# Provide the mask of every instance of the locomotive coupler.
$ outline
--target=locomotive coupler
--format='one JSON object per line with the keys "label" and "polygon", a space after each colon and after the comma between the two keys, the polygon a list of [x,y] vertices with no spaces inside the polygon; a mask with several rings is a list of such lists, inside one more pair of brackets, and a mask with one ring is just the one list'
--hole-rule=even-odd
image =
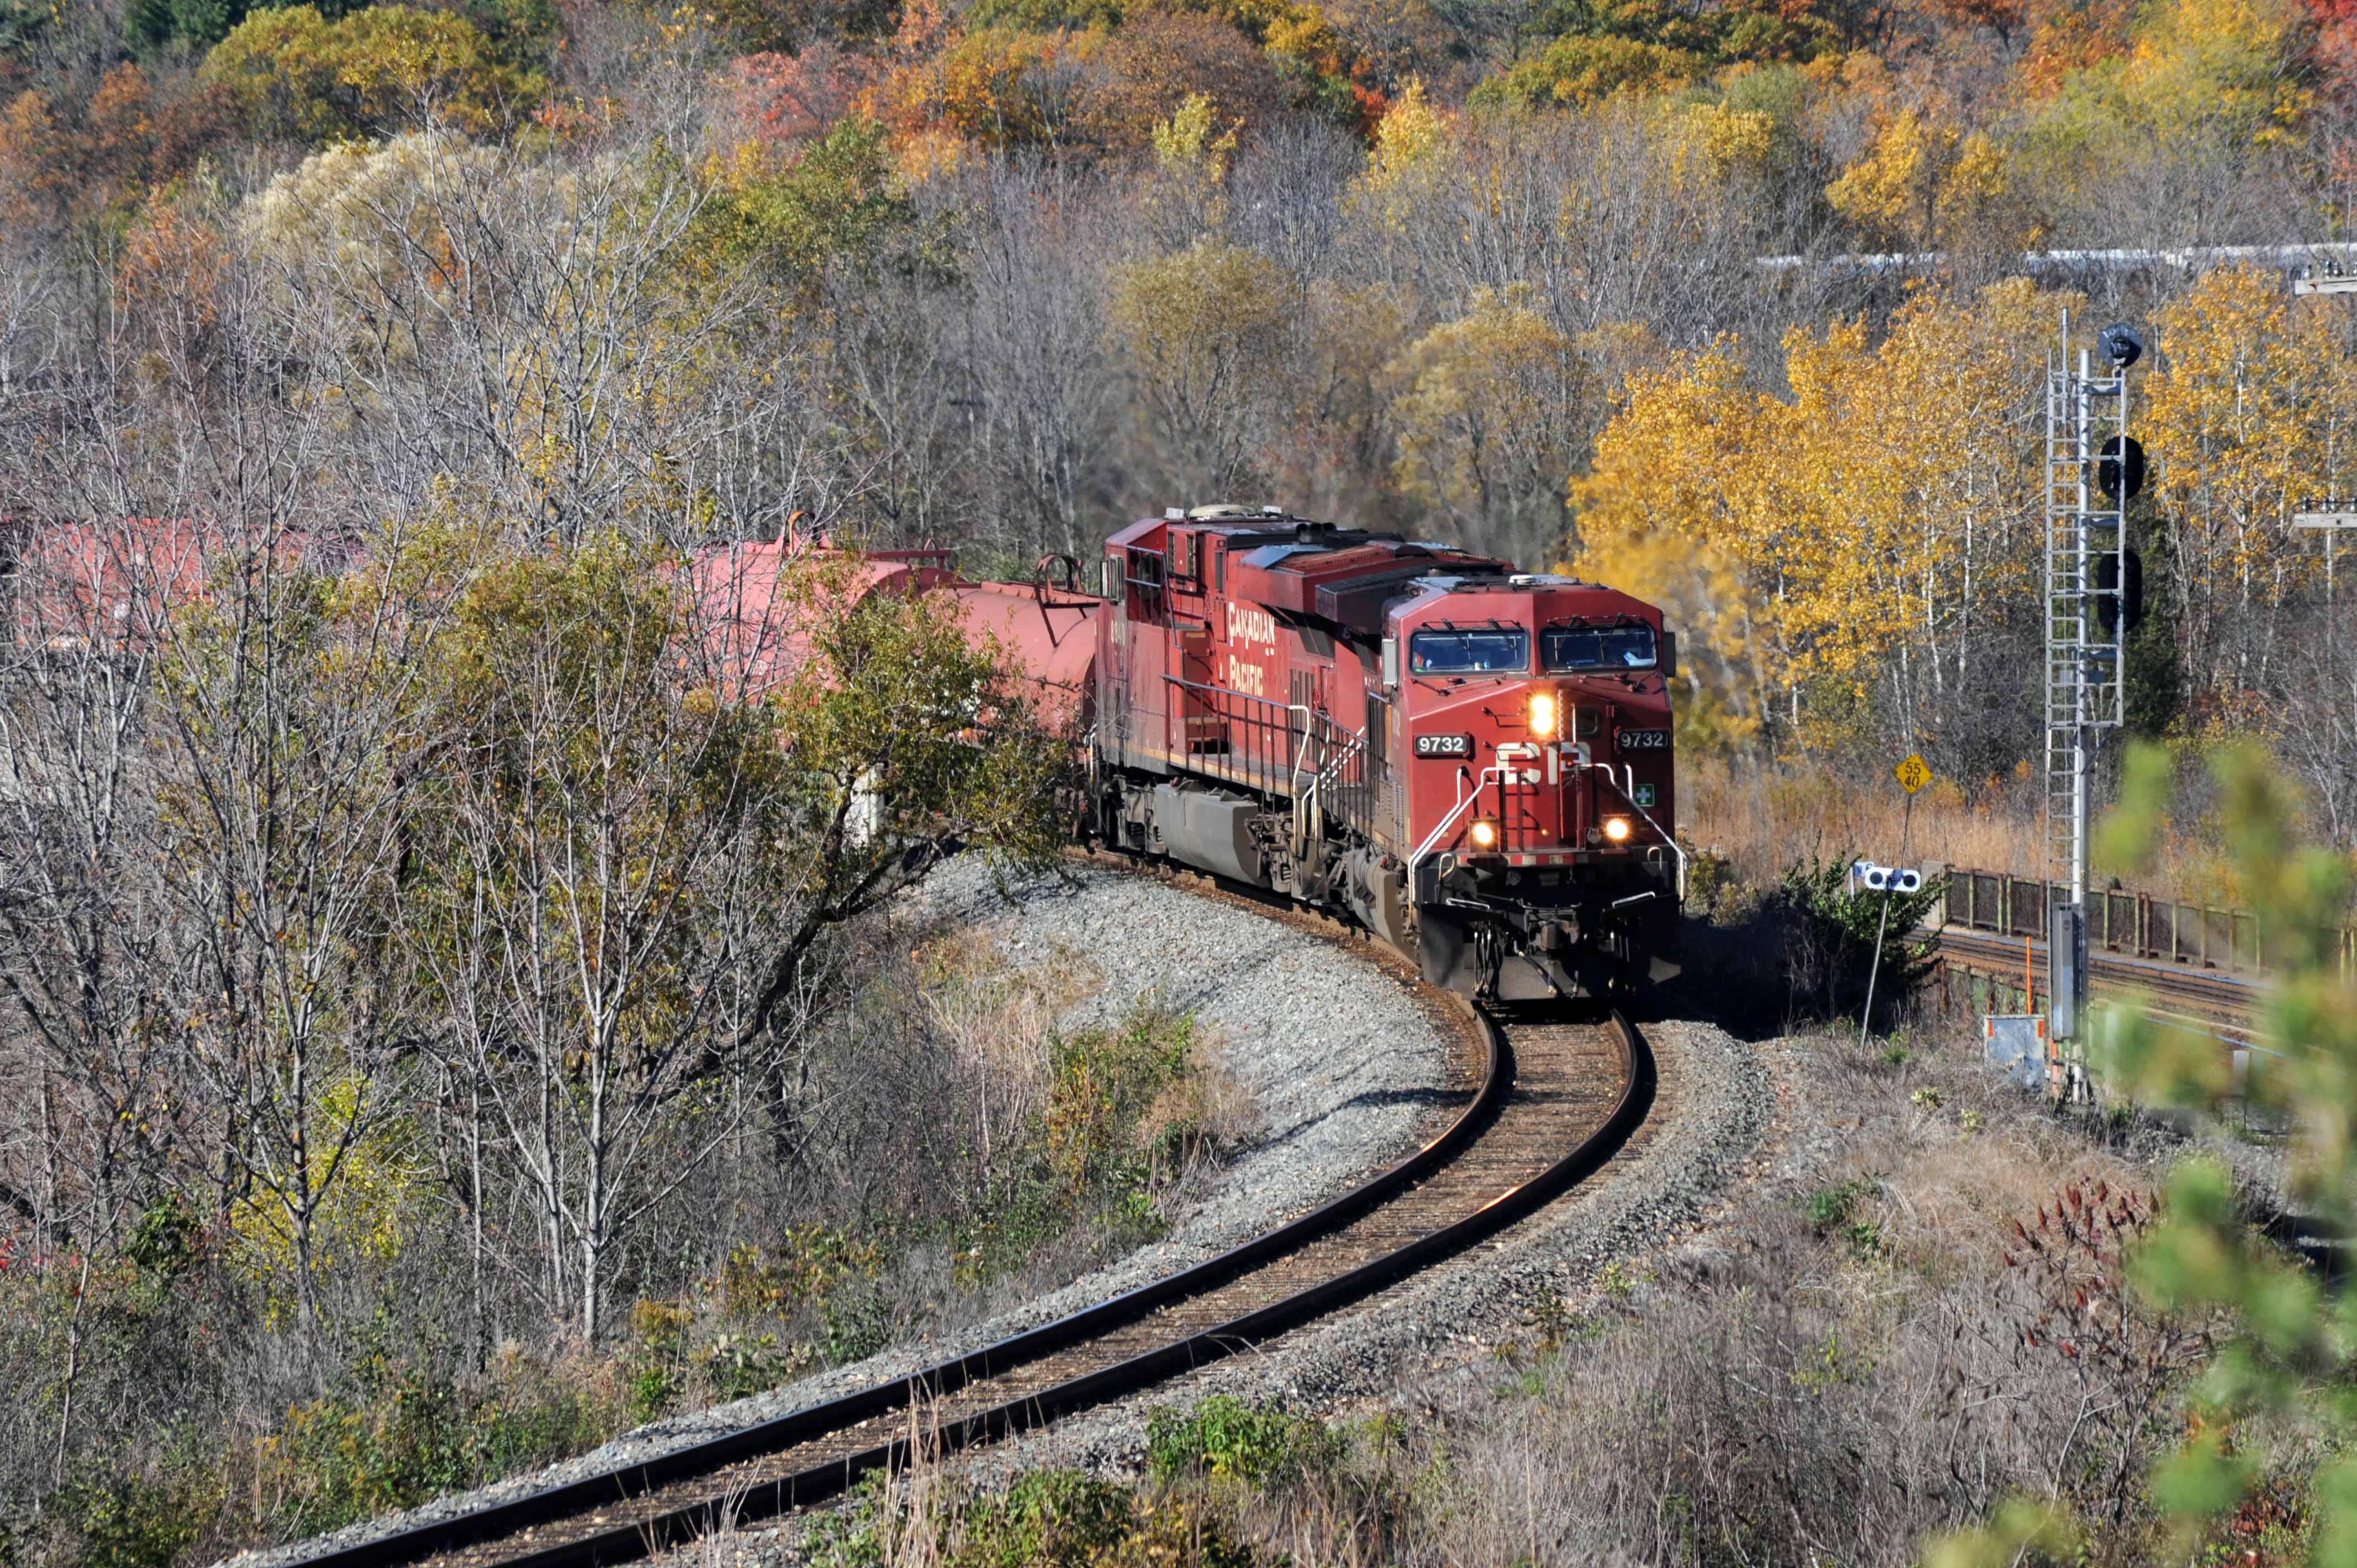
{"label": "locomotive coupler", "polygon": [[1532,945],[1538,951],[1551,954],[1568,950],[1576,946],[1579,939],[1579,929],[1577,917],[1549,920],[1541,925],[1533,937]]}

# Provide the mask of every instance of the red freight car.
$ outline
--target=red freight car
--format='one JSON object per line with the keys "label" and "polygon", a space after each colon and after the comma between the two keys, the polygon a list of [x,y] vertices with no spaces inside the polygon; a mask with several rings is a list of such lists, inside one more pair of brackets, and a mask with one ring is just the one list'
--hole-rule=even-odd
{"label": "red freight car", "polygon": [[1106,840],[1345,911],[1419,961],[1428,977],[1461,991],[1518,1001],[1606,992],[1674,972],[1684,865],[1675,838],[1669,677],[1674,650],[1656,608],[1615,590],[1432,544],[1221,506],[1140,521],[1112,538],[1102,568],[1107,612],[1098,617],[1092,760],[1092,829]]}

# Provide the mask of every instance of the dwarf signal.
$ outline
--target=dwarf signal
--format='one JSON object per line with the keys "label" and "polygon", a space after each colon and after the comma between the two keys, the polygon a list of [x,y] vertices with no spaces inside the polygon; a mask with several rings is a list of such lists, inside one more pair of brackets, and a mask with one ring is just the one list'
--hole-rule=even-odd
{"label": "dwarf signal", "polygon": [[1919,869],[1884,866],[1862,859],[1851,866],[1851,876],[1864,891],[1908,894],[1921,892],[1923,875]]}

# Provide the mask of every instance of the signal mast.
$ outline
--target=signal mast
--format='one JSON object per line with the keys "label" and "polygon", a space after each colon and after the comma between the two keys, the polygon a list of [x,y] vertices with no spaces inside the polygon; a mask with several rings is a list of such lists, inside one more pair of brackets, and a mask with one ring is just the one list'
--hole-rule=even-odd
{"label": "signal mast", "polygon": [[[2125,722],[2124,641],[2141,602],[2140,561],[2126,544],[2126,507],[2144,482],[2144,454],[2128,433],[2127,370],[2143,355],[2143,341],[2132,328],[2116,324],[2097,334],[2095,349],[2072,349],[2068,312],[2063,313],[2060,349],[2048,360],[2045,525],[2045,807],[2050,884],[2058,888],[2049,911],[2050,1035],[2068,1066],[2067,1091],[2074,1101],[2086,1094],[2083,1039],[2088,1004],[2087,909],[2091,792],[2101,737]],[[2099,351],[2105,368],[2099,375],[2093,360]]]}

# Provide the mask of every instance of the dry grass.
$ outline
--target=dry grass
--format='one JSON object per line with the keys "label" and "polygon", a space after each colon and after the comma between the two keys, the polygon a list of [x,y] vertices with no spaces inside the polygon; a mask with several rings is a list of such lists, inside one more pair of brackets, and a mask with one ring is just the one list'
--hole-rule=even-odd
{"label": "dry grass", "polygon": [[[1809,1040],[1796,1055],[1796,1117],[1776,1172],[1746,1189],[1713,1230],[1665,1255],[1608,1265],[1577,1296],[1534,1307],[1524,1336],[1488,1363],[1401,1391],[1383,1414],[1327,1434],[1296,1417],[1228,1411],[1218,1422],[1229,1448],[1171,1470],[1157,1446],[1156,1474],[1115,1505],[1084,1477],[1026,1477],[1027,1492],[986,1496],[905,1480],[868,1514],[867,1554],[837,1551],[828,1563],[1149,1562],[1208,1568],[1243,1563],[1456,1568],[1462,1564],[1917,1563],[1940,1533],[1975,1524],[2014,1495],[2061,1504],[2083,1523],[2089,1568],[2150,1561],[2169,1552],[2143,1478],[2183,1431],[2182,1397],[2215,1325],[2149,1314],[2123,1287],[2124,1244],[2149,1217],[2157,1172],[2176,1151],[2156,1133],[2060,1117],[1986,1073],[1963,1036],[1862,1053],[1849,1037]],[[2238,1561],[2283,1561],[2314,1453],[2299,1436],[2243,1428],[2236,1440],[2276,1476],[2286,1526]],[[1008,1557],[1006,1521],[1020,1515],[1059,1548]]]}
{"label": "dry grass", "polygon": [[[1830,766],[1802,762],[1746,764],[1705,757],[1681,766],[1681,830],[1689,842],[1728,858],[1745,881],[1766,886],[1795,858],[1860,855],[1890,863],[1942,865],[2031,877],[2049,875],[2041,786],[2034,764],[2026,763],[2013,775],[1969,782],[1937,778],[1916,797],[1910,827],[1905,793],[1886,771],[1854,778]],[[2136,877],[2135,886],[2158,897],[2211,903],[2237,904],[2237,890],[2213,827],[2198,814],[2167,832],[2157,865]]]}
{"label": "dry grass", "polygon": [[1182,1179],[1241,1145],[1263,1128],[1265,1119],[1255,1096],[1226,1066],[1224,1043],[1211,1033],[1197,1032],[1189,1044],[1187,1064],[1181,1075],[1158,1091],[1141,1120],[1137,1138],[1157,1158],[1175,1162],[1175,1176]]}
{"label": "dry grass", "polygon": [[1046,1105],[1056,1019],[1099,986],[1100,972],[1074,950],[1059,948],[1055,961],[1017,970],[988,938],[963,931],[921,945],[915,955],[921,1005],[934,1034],[969,1088],[963,1097],[979,1152],[985,1165],[1039,1115]]}

